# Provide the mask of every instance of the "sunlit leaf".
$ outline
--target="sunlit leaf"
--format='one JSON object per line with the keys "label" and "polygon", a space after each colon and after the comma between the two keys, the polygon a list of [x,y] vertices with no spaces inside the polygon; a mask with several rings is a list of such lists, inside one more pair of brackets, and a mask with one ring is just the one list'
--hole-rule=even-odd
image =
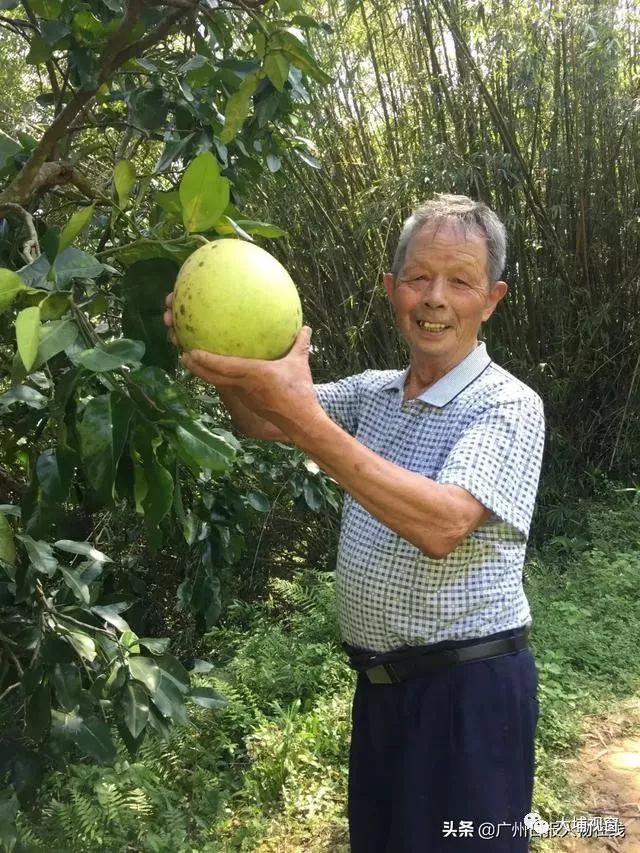
{"label": "sunlit leaf", "polygon": [[184,226],[188,232],[198,232],[210,229],[220,217],[229,203],[229,180],[221,176],[218,162],[211,152],[207,151],[198,155],[189,165],[180,182],[179,191]]}
{"label": "sunlit leaf", "polygon": [[59,251],[62,251],[72,244],[76,237],[87,227],[91,220],[95,207],[95,203],[87,207],[77,210],[71,217],[69,221],[60,234],[59,243]]}
{"label": "sunlit leaf", "polygon": [[40,313],[38,305],[32,307],[26,308],[19,312],[16,318],[15,327],[18,351],[23,364],[27,371],[30,371],[36,359],[38,349],[40,325]]}
{"label": "sunlit leaf", "polygon": [[229,702],[226,698],[212,688],[204,687],[195,687],[189,692],[188,697],[194,703],[209,709],[219,709],[224,707]]}
{"label": "sunlit leaf", "polygon": [[27,288],[21,277],[14,271],[4,268],[0,268],[0,311],[3,311],[10,306],[12,302],[19,292]]}
{"label": "sunlit leaf", "polygon": [[125,209],[128,203],[129,197],[137,179],[134,166],[129,160],[120,160],[117,164],[114,170],[114,184],[120,208]]}
{"label": "sunlit leaf", "polygon": [[109,728],[104,721],[96,717],[91,717],[84,718],[75,712],[69,713],[64,713],[53,710],[52,715],[52,727],[54,734],[75,743],[82,750],[97,761],[103,763],[110,763],[116,758],[116,752]]}
{"label": "sunlit leaf", "polygon": [[125,724],[134,738],[137,738],[145,727],[149,717],[149,696],[143,685],[135,681],[128,681],[122,701]]}
{"label": "sunlit leaf", "polygon": [[84,367],[95,372],[101,372],[119,369],[123,365],[138,367],[144,354],[144,342],[122,338],[95,347],[80,353],[76,357],[76,361]]}
{"label": "sunlit leaf", "polygon": [[189,423],[185,421],[184,425],[176,425],[173,442],[180,457],[197,476],[203,468],[218,473],[226,471],[235,457],[235,450],[222,438],[213,434],[202,425],[195,422]]}
{"label": "sunlit leaf", "polygon": [[70,711],[77,707],[80,702],[82,685],[79,669],[75,663],[57,662],[53,666],[49,673],[49,677],[57,697],[58,701],[63,709]]}
{"label": "sunlit leaf", "polygon": [[225,120],[224,127],[220,135],[220,139],[222,143],[227,144],[235,138],[248,115],[251,107],[251,100],[259,81],[258,74],[254,73],[244,78],[237,92],[233,93],[227,103],[224,116]]}
{"label": "sunlit leaf", "polygon": [[22,542],[25,547],[28,556],[31,563],[37,571],[50,577],[54,575],[58,566],[58,562],[54,555],[51,547],[47,542],[35,540],[30,536],[25,534],[17,534],[16,538]]}
{"label": "sunlit leaf", "polygon": [[112,559],[97,549],[89,542],[66,540],[59,540],[54,543],[54,547],[69,553],[80,554],[88,557],[93,561],[103,563],[112,562]]}
{"label": "sunlit leaf", "polygon": [[277,51],[268,52],[264,60],[264,70],[272,83],[279,91],[283,91],[289,72],[289,62],[282,52]]}

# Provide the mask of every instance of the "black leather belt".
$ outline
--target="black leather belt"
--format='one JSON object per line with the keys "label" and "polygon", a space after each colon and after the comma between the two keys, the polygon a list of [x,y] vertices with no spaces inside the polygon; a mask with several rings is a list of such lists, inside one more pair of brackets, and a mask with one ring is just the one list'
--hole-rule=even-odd
{"label": "black leather belt", "polygon": [[[528,631],[524,628],[509,632],[510,635],[484,641],[473,641],[468,644],[458,644],[455,648],[435,649],[431,651],[427,648],[422,652],[415,650],[405,656],[399,653],[388,653],[368,655],[350,655],[350,665],[359,672],[364,673],[372,684],[389,684],[399,682],[447,667],[474,661],[487,660],[516,652],[528,647]],[[377,664],[375,659],[382,659]],[[384,660],[390,657],[394,659]]]}

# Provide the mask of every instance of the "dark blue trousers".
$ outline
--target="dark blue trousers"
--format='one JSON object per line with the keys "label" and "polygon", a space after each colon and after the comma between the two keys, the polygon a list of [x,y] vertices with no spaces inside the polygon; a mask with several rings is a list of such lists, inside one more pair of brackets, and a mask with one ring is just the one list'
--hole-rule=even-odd
{"label": "dark blue trousers", "polygon": [[[529,846],[522,820],[531,809],[534,768],[534,738],[538,718],[537,671],[529,648],[491,660],[466,663],[394,684],[372,684],[360,673],[353,703],[349,774],[349,823],[352,853],[524,853]],[[479,830],[480,824],[492,824],[497,830]],[[494,834],[483,841],[479,832]]]}

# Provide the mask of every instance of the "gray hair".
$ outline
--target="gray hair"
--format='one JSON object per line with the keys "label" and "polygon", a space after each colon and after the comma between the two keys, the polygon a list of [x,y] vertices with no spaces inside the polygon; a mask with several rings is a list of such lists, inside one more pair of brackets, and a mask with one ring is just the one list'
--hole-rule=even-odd
{"label": "gray hair", "polygon": [[462,225],[466,233],[471,230],[482,234],[486,239],[488,262],[488,273],[491,285],[499,280],[505,266],[506,252],[506,228],[494,212],[485,204],[471,199],[465,196],[441,194],[419,206],[403,224],[391,270],[394,277],[398,275],[404,263],[409,242],[414,235],[427,225],[433,223],[437,225],[452,220]]}

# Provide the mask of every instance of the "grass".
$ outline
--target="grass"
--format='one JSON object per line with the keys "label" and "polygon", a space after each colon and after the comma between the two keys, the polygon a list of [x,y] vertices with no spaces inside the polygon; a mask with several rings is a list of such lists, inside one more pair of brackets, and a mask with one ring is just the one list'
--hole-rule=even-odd
{"label": "grass", "polygon": [[[122,754],[116,769],[70,764],[50,775],[36,812],[22,815],[23,849],[121,851],[251,851],[283,853],[348,850],[345,813],[347,759],[353,677],[340,650],[333,594],[333,579],[329,573],[303,572],[291,581],[275,581],[267,601],[235,604],[223,625],[207,635],[207,643],[221,665],[216,677],[202,676],[227,694],[230,702],[222,712],[198,712],[191,728],[175,729],[167,743],[151,741],[134,763]],[[636,653],[640,627],[640,601],[636,594],[640,565],[640,528],[636,506],[627,498],[614,498],[583,511],[580,529],[570,536],[556,537],[531,554],[526,567],[526,587],[534,617],[532,640],[539,671],[541,714],[538,735],[534,807],[548,820],[581,814],[580,792],[568,787],[565,765],[579,747],[581,726],[587,716],[603,712],[628,696],[640,693],[640,656]],[[541,853],[552,850],[553,840],[536,842]]]}

